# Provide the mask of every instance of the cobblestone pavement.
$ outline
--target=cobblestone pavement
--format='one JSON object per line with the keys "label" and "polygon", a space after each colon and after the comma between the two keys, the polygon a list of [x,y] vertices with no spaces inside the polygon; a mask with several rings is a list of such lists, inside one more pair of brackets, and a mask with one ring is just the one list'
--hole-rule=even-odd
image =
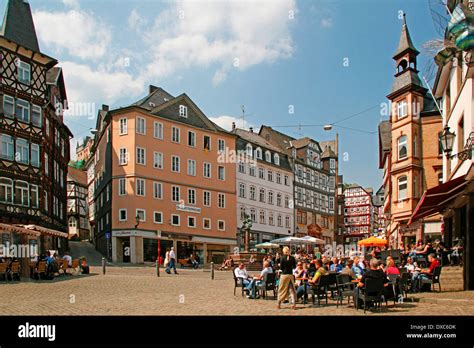
{"label": "cobblestone pavement", "polygon": [[[78,275],[71,277],[64,277],[60,280],[42,281],[0,282],[0,315],[364,315],[362,310],[357,311],[344,305],[337,308],[334,301],[329,300],[329,305],[316,306],[299,304],[296,311],[291,310],[288,305],[284,305],[283,310],[277,311],[275,300],[251,300],[241,297],[239,291],[233,296],[233,279],[231,273],[216,271],[214,280],[210,279],[210,273],[202,270],[178,270],[178,275],[166,275],[163,270],[158,278],[153,267],[108,267],[106,275],[101,275],[101,267],[91,267],[92,275]],[[383,308],[382,313],[371,312],[366,315],[474,315],[474,292],[459,292],[457,293],[425,294],[421,296],[432,298],[440,297],[445,298],[450,296],[458,301],[442,301],[435,304],[422,302],[406,302],[395,306],[390,301],[387,309]]]}

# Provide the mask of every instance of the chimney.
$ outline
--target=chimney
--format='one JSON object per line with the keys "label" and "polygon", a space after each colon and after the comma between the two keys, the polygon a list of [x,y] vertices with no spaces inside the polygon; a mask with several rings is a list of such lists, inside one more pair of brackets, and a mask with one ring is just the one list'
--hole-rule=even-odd
{"label": "chimney", "polygon": [[249,129],[250,133],[253,133],[253,127],[250,127]]}
{"label": "chimney", "polygon": [[104,104],[103,103],[102,108],[101,110],[107,112],[109,111],[109,105]]}
{"label": "chimney", "polygon": [[153,85],[149,85],[149,94],[151,94],[158,89],[158,87]]}
{"label": "chimney", "polygon": [[232,130],[233,132],[236,128],[236,126],[235,122],[232,122]]}

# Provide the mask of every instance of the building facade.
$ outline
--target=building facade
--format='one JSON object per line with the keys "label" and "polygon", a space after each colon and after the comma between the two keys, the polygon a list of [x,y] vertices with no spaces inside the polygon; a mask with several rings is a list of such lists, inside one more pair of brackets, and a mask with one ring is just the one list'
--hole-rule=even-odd
{"label": "building facade", "polygon": [[188,258],[191,253],[198,254],[202,263],[219,262],[236,246],[236,215],[235,162],[222,161],[220,155],[226,151],[235,151],[236,136],[224,130],[209,120],[185,93],[175,98],[162,89],[150,85],[149,95],[130,106],[112,110],[105,106],[98,112],[97,131],[89,160],[86,165],[88,171],[90,214],[93,220],[96,247],[114,261],[137,263],[156,260],[159,240],[162,259],[167,248],[174,246],[179,259]]}
{"label": "building facade", "polygon": [[88,200],[87,173],[84,171],[69,166],[67,177],[67,205],[68,227],[69,239],[91,240],[88,208],[89,208]]}
{"label": "building facade", "polygon": [[356,242],[361,239],[367,238],[371,234],[373,221],[372,212],[372,195],[364,188],[355,184],[353,185],[349,185],[344,188],[344,204],[345,242],[348,243]]}
{"label": "building facade", "polygon": [[335,237],[336,219],[336,202],[337,154],[337,145],[333,149],[329,144],[323,150],[317,141],[309,138],[294,139],[267,126],[261,126],[259,134],[268,142],[280,148],[288,157],[294,173],[294,185],[295,235],[300,236],[309,235],[322,239],[331,244]]}
{"label": "building facade", "polygon": [[240,249],[244,249],[245,236],[242,232],[242,227],[246,218],[250,217],[252,224],[252,228],[250,232],[250,249],[254,249],[257,244],[293,234],[294,212],[292,205],[293,197],[293,173],[287,156],[278,148],[271,144],[258,134],[254,133],[252,128],[248,131],[233,127],[233,133],[237,135],[237,151],[240,155],[236,165],[237,217],[237,232]]}
{"label": "building facade", "polygon": [[[0,34],[0,53],[1,57],[0,76],[1,99],[0,130],[0,220],[6,230],[0,230],[3,242],[38,244],[40,252],[49,249],[63,250],[67,248],[66,180],[69,157],[69,140],[72,134],[63,121],[63,111],[67,106],[67,97],[61,68],[55,67],[58,62],[40,51],[29,4],[20,0],[9,0]],[[23,233],[12,233],[12,229],[6,228],[8,224],[12,226],[24,226],[39,231],[40,235]]]}
{"label": "building facade", "polygon": [[[425,189],[436,186],[441,178],[442,172],[441,154],[438,146],[441,129],[441,117],[435,102],[419,78],[417,67],[417,57],[419,53],[412,42],[405,19],[404,20],[399,45],[394,57],[397,68],[391,93],[387,97],[392,104],[389,127],[385,120],[379,127],[380,153],[381,160],[379,164],[384,167],[384,186],[388,186],[385,190],[390,206],[390,222],[386,232],[390,245],[394,247],[400,247],[424,239],[425,235],[440,233],[441,229],[441,221],[440,216],[434,216],[420,224],[408,224],[409,220],[417,205]],[[390,138],[386,133],[390,128]],[[390,149],[386,150],[389,143]]]}

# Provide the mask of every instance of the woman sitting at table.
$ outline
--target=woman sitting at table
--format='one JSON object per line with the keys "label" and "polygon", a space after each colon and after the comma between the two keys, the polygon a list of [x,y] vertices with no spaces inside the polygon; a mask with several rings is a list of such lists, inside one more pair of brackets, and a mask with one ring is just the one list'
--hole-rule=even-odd
{"label": "woman sitting at table", "polygon": [[219,269],[220,270],[226,270],[232,268],[234,266],[234,262],[231,256],[229,256],[229,259],[225,260]]}
{"label": "woman sitting at table", "polygon": [[387,257],[387,266],[385,270],[385,273],[388,275],[400,275],[400,273],[399,269],[395,266],[395,262],[393,258],[391,257]]}
{"label": "woman sitting at table", "polygon": [[299,261],[296,268],[293,273],[293,274],[295,278],[295,285],[296,289],[297,299],[301,297],[305,292],[305,288],[307,285],[304,280],[307,280],[307,272],[302,262],[300,261]]}

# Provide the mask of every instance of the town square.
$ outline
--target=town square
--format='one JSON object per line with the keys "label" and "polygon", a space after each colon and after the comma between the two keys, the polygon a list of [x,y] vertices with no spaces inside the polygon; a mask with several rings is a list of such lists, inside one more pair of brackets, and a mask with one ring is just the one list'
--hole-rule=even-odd
{"label": "town square", "polygon": [[[89,333],[88,318],[140,316],[154,321],[193,316],[212,317],[287,318],[286,329],[294,331],[292,319],[321,320],[324,333],[324,317],[354,318],[364,335],[371,330],[393,334],[394,341],[439,339],[456,344],[470,335],[455,321],[474,318],[474,178],[473,159],[474,121],[474,0],[249,0],[103,1],[69,0],[0,0],[0,147],[0,326],[13,324],[14,340],[44,339],[63,343],[68,320],[83,320],[74,332]],[[367,337],[349,335],[340,339],[364,342]],[[257,325],[273,334],[275,327]],[[376,318],[397,324],[383,325]]]}

